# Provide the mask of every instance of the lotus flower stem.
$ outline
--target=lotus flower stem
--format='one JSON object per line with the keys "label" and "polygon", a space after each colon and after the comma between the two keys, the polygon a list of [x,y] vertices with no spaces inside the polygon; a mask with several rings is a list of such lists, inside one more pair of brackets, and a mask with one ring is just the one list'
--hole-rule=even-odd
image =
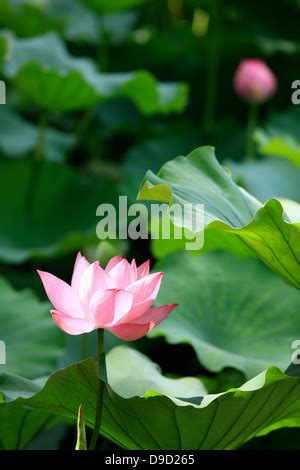
{"label": "lotus flower stem", "polygon": [[257,125],[258,113],[258,106],[255,104],[251,104],[249,108],[248,126],[247,130],[246,147],[246,157],[248,160],[252,160],[256,157],[254,141],[253,136],[255,129]]}
{"label": "lotus flower stem", "polygon": [[105,364],[104,341],[104,329],[97,329],[98,337],[98,347],[97,366],[98,380],[97,389],[96,408],[96,412],[93,432],[89,446],[89,450],[95,450],[100,430],[101,426],[102,411],[103,403],[104,382],[101,379],[100,372],[100,368]]}
{"label": "lotus flower stem", "polygon": [[81,361],[87,358],[88,350],[88,343],[89,345],[88,338],[88,334],[85,333],[81,335],[80,340],[80,359]]}

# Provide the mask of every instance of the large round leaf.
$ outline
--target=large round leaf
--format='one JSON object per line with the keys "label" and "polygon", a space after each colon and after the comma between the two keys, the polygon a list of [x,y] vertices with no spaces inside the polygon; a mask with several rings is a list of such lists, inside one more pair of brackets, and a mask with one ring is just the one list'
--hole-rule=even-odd
{"label": "large round leaf", "polygon": [[167,83],[160,84],[149,72],[144,71],[110,74],[99,74],[93,61],[83,58],[74,58],[69,54],[64,45],[55,34],[49,34],[44,36],[21,40],[11,38],[11,52],[5,64],[4,71],[8,78],[14,79],[16,84],[22,92],[39,106],[48,110],[57,111],[66,111],[90,106],[102,100],[122,96],[130,99],[142,112],[149,114],[158,112],[165,113],[181,111],[185,107],[187,99],[187,88],[185,84]]}
{"label": "large round leaf", "polygon": [[[157,171],[162,164],[166,162],[171,154],[181,154],[193,147],[199,138],[194,131],[188,132],[185,131],[180,134],[148,140],[133,146],[126,154],[123,164],[123,178],[120,188],[133,202],[135,199],[139,183],[150,164],[153,172]],[[226,249],[242,256],[251,256],[251,252],[247,248],[238,238],[224,232],[223,234],[215,231],[210,231],[206,236],[206,242],[204,247],[199,252],[204,252],[219,248]],[[174,226],[170,220],[170,238],[166,239],[162,238],[159,229],[151,239],[151,251],[156,258],[161,258],[172,252],[184,250],[187,241],[182,233],[183,237],[177,240],[174,236]],[[154,233],[157,223],[153,223],[151,229]],[[166,216],[163,223],[167,223]]]}
{"label": "large round leaf", "polygon": [[235,184],[227,172],[217,161],[212,147],[200,147],[185,157],[179,157],[166,163],[156,176],[150,171],[146,174],[139,193],[139,199],[161,201],[171,204],[176,203],[182,207],[186,204],[192,204],[193,209],[190,213],[190,217],[184,217],[183,226],[191,227],[195,218],[196,204],[204,204],[204,227],[227,231],[239,237],[253,252],[282,277],[296,288],[300,289],[300,225],[296,223],[290,223],[284,216],[283,208],[278,200],[272,199],[263,206],[259,201]]}
{"label": "large round leaf", "polygon": [[299,316],[300,306],[300,293],[285,283],[257,259],[241,259],[225,253],[216,252],[197,257],[191,256],[186,253],[179,253],[167,257],[158,264],[157,269],[165,273],[158,299],[159,303],[178,302],[179,305],[169,318],[155,329],[151,335],[164,335],[170,343],[188,343],[193,346],[201,363],[209,369],[216,372],[227,366],[235,367],[251,377],[273,363],[284,370],[291,361],[291,344],[300,334]]}
{"label": "large round leaf", "polygon": [[54,324],[49,313],[49,304],[44,302],[42,303],[35,298],[32,292],[28,290],[19,292],[14,290],[4,279],[0,278],[0,297],[1,301],[0,318],[0,340],[5,342],[6,348],[6,365],[0,365],[0,372],[10,372],[22,375],[26,377],[33,378],[51,373],[55,368],[62,354],[64,345],[64,337]]}
{"label": "large round leaf", "polygon": [[13,161],[2,160],[0,164],[0,209],[1,215],[0,238],[0,259],[9,262],[19,263],[33,257],[49,257],[59,253],[67,253],[81,248],[84,243],[97,241],[96,232],[96,208],[103,202],[111,202],[113,191],[110,184],[79,177],[73,170],[63,166],[49,162]]}
{"label": "large round leaf", "polygon": [[[166,395],[150,389],[153,385],[148,374],[149,368],[149,361],[138,353],[133,353],[122,347],[120,351],[112,357],[108,356],[108,377],[111,369],[120,370],[120,356],[123,364],[128,357],[132,367],[128,368],[122,380],[116,384],[113,377],[110,378],[110,386],[106,386],[104,394],[104,410],[101,431],[109,439],[126,449],[182,449],[186,450],[209,449],[235,449],[254,436],[285,426],[300,426],[300,379],[287,376],[274,367],[270,368],[239,388],[230,390],[220,394],[178,399],[176,379],[171,394]],[[97,364],[91,359],[56,372],[48,381],[42,390],[30,398],[19,398],[14,403],[0,403],[0,408],[10,407],[17,403],[76,421],[79,405],[83,404],[87,426],[93,427],[95,413],[97,381]],[[5,387],[5,400],[9,399],[10,394],[16,395],[18,387],[17,377],[14,383],[14,389],[10,391],[6,385],[7,377],[3,376],[1,388]],[[139,396],[141,388],[136,378],[137,374],[143,384],[143,389],[148,391]],[[127,399],[114,392],[126,390]]]}

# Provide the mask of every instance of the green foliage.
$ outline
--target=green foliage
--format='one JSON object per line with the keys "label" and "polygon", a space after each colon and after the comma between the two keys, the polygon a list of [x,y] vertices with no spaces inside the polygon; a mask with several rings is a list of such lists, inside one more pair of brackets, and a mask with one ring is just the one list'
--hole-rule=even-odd
{"label": "green foliage", "polygon": [[[226,171],[219,164],[211,147],[203,147],[194,151],[186,157],[179,157],[164,165],[157,176],[151,172],[147,173],[141,187],[138,198],[140,199],[182,204],[187,203],[201,203],[205,205],[204,222],[206,227],[215,229],[224,230],[237,236],[258,256],[269,266],[295,287],[300,288],[300,229],[299,225],[290,223],[285,219],[282,206],[276,199],[272,199],[263,206],[259,201],[236,185]],[[188,226],[192,221],[184,219],[184,223]]]}
{"label": "green foliage", "polygon": [[46,15],[45,11],[43,11],[42,6],[31,0],[20,0],[16,1],[12,0],[2,0],[0,6],[0,26],[12,30],[22,37],[28,37],[42,34],[47,31],[59,29],[61,25],[59,19]]}
{"label": "green foliage", "polygon": [[282,135],[270,136],[262,131],[257,134],[257,138],[259,145],[259,150],[261,154],[268,155],[272,155],[287,159],[292,163],[300,167],[300,143],[290,135]]}
{"label": "green foliage", "polygon": [[[16,113],[8,109],[3,109],[1,113],[1,120],[0,137],[1,141],[0,146],[2,153],[9,158],[16,158],[23,157],[34,152],[37,144],[39,131],[38,127],[25,120]],[[61,162],[65,160],[66,153],[71,147],[74,141],[74,137],[69,134],[63,133],[55,129],[48,128],[45,137],[45,159],[52,161]],[[16,140],[16,134],[18,137]]]}
{"label": "green foliage", "polygon": [[298,313],[300,306],[299,294],[294,288],[289,286],[256,259],[241,259],[225,253],[214,252],[198,257],[182,253],[166,257],[155,267],[166,274],[158,299],[159,303],[165,303],[171,298],[180,304],[170,317],[152,332],[151,336],[163,334],[169,343],[190,343],[196,351],[199,361],[208,369],[217,373],[227,366],[242,370],[249,379],[273,363],[283,370],[289,365],[291,358],[291,345],[297,335],[298,327]]}
{"label": "green foliage", "polygon": [[[199,0],[0,0],[0,80],[6,84],[6,105],[0,105],[0,348],[5,340],[7,365],[0,365],[0,449],[74,449],[77,420],[77,448],[86,449],[85,429],[94,426],[98,372],[94,358],[68,366],[96,352],[96,331],[85,338],[64,336],[54,325],[35,269],[52,272],[69,283],[76,250],[81,250],[90,261],[99,260],[104,267],[112,256],[121,255],[139,261],[152,260],[165,273],[157,304],[179,302],[171,316],[131,349],[117,346],[123,343],[107,331],[105,335],[109,385],[105,383],[105,403],[101,447],[135,449],[237,449],[253,438],[278,430],[267,437],[254,439],[246,448],[288,448],[298,439],[299,413],[299,377],[298,367],[293,364],[283,373],[296,351],[291,347],[299,332],[298,309],[300,281],[300,197],[299,138],[300,106],[291,106],[292,80],[299,78],[299,1],[277,0],[271,6],[258,0],[252,2]],[[169,203],[204,203],[205,216],[204,247],[194,251],[186,251],[189,233],[177,240],[175,220],[168,219],[171,237],[166,240],[158,232],[166,218],[150,221],[155,240],[98,240],[96,208],[102,203],[116,203],[119,195],[128,195],[128,202],[134,204],[141,180],[147,172],[139,197]],[[260,106],[254,139],[257,153],[255,160],[244,159],[249,107],[234,93],[233,75],[240,60],[256,56],[266,61],[277,78],[278,88],[273,98]],[[139,350],[161,365],[166,375],[148,358]],[[211,147],[200,146],[214,145],[220,164],[215,158]],[[283,427],[291,427],[289,434],[279,433]],[[240,388],[246,377],[252,379]],[[22,290],[30,285],[34,291]]]}
{"label": "green foliage", "polygon": [[9,44],[7,38],[3,36],[0,36],[0,63],[4,60],[8,53]]}
{"label": "green foliage", "polygon": [[[106,386],[104,397],[104,413],[101,432],[122,447],[129,449],[235,449],[254,436],[280,427],[283,423],[295,426],[299,425],[299,379],[287,376],[274,367],[260,374],[238,389],[232,389],[222,394],[178,398],[176,379],[171,392],[166,395],[151,388],[152,384],[143,368],[145,361],[147,370],[148,359],[123,347],[118,353],[113,352],[113,357],[108,356],[108,374],[111,366],[120,371],[118,359],[128,356],[132,366],[128,374],[116,384],[113,378],[109,378],[110,386]],[[59,371],[52,376],[41,391],[29,398],[18,398],[15,403],[22,403],[31,408],[42,410],[51,414],[76,421],[79,403],[84,405],[87,426],[93,426],[94,409],[96,396],[97,364],[90,359]],[[135,377],[135,369],[139,369],[144,391],[141,395],[141,388],[136,381],[131,382],[131,377]],[[128,389],[128,398],[123,398],[116,391]],[[16,377],[15,385],[12,391],[15,396],[18,386]],[[4,403],[0,405],[0,410],[12,405]],[[6,383],[5,375],[1,382]]]}
{"label": "green foliage", "polygon": [[296,166],[300,166],[300,153],[299,130],[299,120],[300,114],[296,105],[287,112],[283,114],[278,113],[272,116],[263,129],[257,129],[254,136],[257,143],[259,152],[264,155],[269,155],[286,159]]}
{"label": "green foliage", "polygon": [[232,171],[232,175],[234,180],[261,201],[265,202],[272,198],[288,198],[296,200],[300,200],[300,188],[299,184],[300,174],[300,170],[289,162],[281,159],[268,157],[261,160],[242,162],[236,162],[230,161],[226,162],[226,166]]}
{"label": "green foliage", "polygon": [[[65,342],[63,335],[54,325],[49,312],[50,308],[49,303],[42,303],[36,299],[32,292],[28,290],[19,292],[14,290],[4,279],[0,279],[0,285],[1,307],[0,315],[1,327],[1,340],[5,342],[6,348],[6,365],[0,365],[0,372],[8,372],[16,374],[21,374],[29,378],[36,378],[50,373],[55,369],[62,355]],[[21,390],[25,391],[24,386]]]}
{"label": "green foliage", "polygon": [[167,83],[159,84],[151,74],[145,71],[139,71],[130,73],[100,74],[93,62],[85,58],[75,58],[70,55],[58,37],[53,34],[20,40],[15,38],[11,38],[11,54],[5,64],[4,70],[7,77],[14,80],[17,86],[27,98],[31,99],[34,103],[42,108],[53,111],[66,111],[88,107],[106,99],[122,96],[131,99],[141,112],[148,114],[158,112],[165,113],[181,111],[185,107],[187,98],[187,88],[185,84]]}
{"label": "green foliage", "polygon": [[13,402],[2,405],[0,402],[0,450],[13,450],[24,449],[27,444],[43,429],[50,425],[56,418],[46,413],[35,410],[30,410],[26,408],[21,404]]}
{"label": "green foliage", "polygon": [[[4,161],[0,162],[0,208],[2,219],[0,230],[0,259],[6,262],[19,263],[32,258],[46,258],[72,252],[81,248],[85,243],[97,241],[95,226],[97,222],[95,214],[96,209],[100,203],[114,200],[114,192],[109,183],[97,181],[78,175],[73,169],[49,162],[33,162],[25,160],[17,161]],[[16,194],[15,185],[16,180],[18,184],[18,190]]]}

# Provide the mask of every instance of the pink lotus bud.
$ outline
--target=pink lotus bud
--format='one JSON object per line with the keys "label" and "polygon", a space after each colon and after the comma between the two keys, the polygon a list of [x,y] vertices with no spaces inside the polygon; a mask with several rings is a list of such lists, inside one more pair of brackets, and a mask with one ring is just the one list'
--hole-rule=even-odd
{"label": "pink lotus bud", "polygon": [[101,328],[108,330],[120,338],[129,341],[135,340],[143,336],[166,318],[177,305],[171,304],[158,307],[152,307],[159,291],[163,273],[161,272],[149,274],[150,261],[147,261],[138,268],[134,259],[131,264],[126,260],[118,256],[111,259],[105,269],[101,268],[99,262],[90,263],[78,252],[73,272],[71,286],[50,273],[38,271],[48,297],[54,308],[51,312],[54,321],[61,330],[72,335],[77,335]]}
{"label": "pink lotus bud", "polygon": [[233,85],[236,92],[239,95],[248,102],[252,104],[258,104],[265,101],[275,93],[277,86],[277,81],[275,76],[271,70],[265,62],[259,59],[246,59],[241,61],[235,73]]}

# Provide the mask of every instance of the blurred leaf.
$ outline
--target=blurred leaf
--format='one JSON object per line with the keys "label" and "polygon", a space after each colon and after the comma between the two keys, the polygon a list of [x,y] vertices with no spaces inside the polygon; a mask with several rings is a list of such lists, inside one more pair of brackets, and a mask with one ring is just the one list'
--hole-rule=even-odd
{"label": "blurred leaf", "polygon": [[94,181],[81,177],[69,168],[49,162],[33,162],[25,160],[15,161],[9,161],[1,160],[0,165],[0,207],[1,215],[0,240],[0,259],[6,262],[15,263],[23,262],[33,257],[46,258],[72,252],[81,248],[85,244],[97,242],[96,231],[96,209],[101,202],[112,202],[115,196],[114,189],[110,183],[101,181]]}
{"label": "blurred leaf", "polygon": [[299,127],[300,114],[300,110],[298,106],[293,105],[292,107],[281,113],[276,113],[268,120],[264,130],[272,136],[280,135],[292,135],[295,139],[299,139],[299,133],[300,125]]}
{"label": "blurred leaf", "polygon": [[158,303],[175,302],[180,304],[166,321],[153,330],[150,336],[164,335],[169,343],[188,343],[192,345],[202,365],[213,372],[218,372],[227,367],[233,367],[245,373],[246,377],[250,378],[259,373],[271,364],[275,365],[284,370],[290,364],[292,351],[291,344],[300,333],[299,320],[300,301],[299,294],[295,289],[284,282],[257,259],[249,259],[243,260],[228,254],[219,252],[206,254],[199,258],[182,253],[167,257],[156,266],[156,270],[165,272],[164,280],[158,298]]}
{"label": "blurred leaf", "polygon": [[9,53],[9,42],[8,38],[3,35],[0,35],[0,63],[6,58],[8,53]]}
{"label": "blurred leaf", "polygon": [[84,409],[83,405],[80,405],[78,410],[77,425],[77,440],[75,450],[87,450],[86,432],[85,428]]}
{"label": "blurred leaf", "polygon": [[261,154],[265,155],[269,155],[283,158],[288,160],[296,166],[300,166],[300,141],[297,141],[293,136],[289,135],[270,135],[262,130],[256,132],[256,140],[258,144],[258,149]]}
{"label": "blurred leaf", "polygon": [[204,204],[204,224],[206,228],[224,230],[238,236],[259,257],[271,268],[292,285],[300,290],[300,225],[289,223],[284,217],[283,209],[279,201],[272,199],[263,206],[260,202],[244,190],[237,186],[215,158],[213,147],[202,147],[195,150],[186,157],[179,157],[166,163],[156,175],[150,171],[146,174],[139,193],[139,199],[165,202],[169,204],[178,203],[182,208],[184,204],[194,204],[189,218],[185,217],[183,226],[190,227],[196,219],[195,204]]}
{"label": "blurred leaf", "polygon": [[52,30],[60,30],[62,25],[59,18],[53,18],[44,11],[42,3],[32,0],[1,0],[0,7],[0,27],[9,29],[15,32],[18,36],[25,37],[29,37],[39,35]]}
{"label": "blurred leaf", "polygon": [[300,201],[300,169],[295,168],[290,162],[275,158],[269,157],[261,160],[253,161],[246,161],[240,162],[226,161],[225,164],[232,172],[233,178],[235,181],[260,200],[264,202],[272,198],[288,198]]}
{"label": "blurred leaf", "polygon": [[[116,394],[114,380],[109,379],[111,388],[107,385],[104,392],[104,411],[101,431],[109,439],[126,449],[182,449],[186,450],[207,449],[235,449],[254,436],[285,426],[300,426],[299,404],[300,379],[286,376],[273,366],[238,389],[231,389],[221,394],[178,399],[175,379],[171,394],[165,395],[151,389],[151,380],[142,367],[150,361],[139,354],[128,353],[128,349],[122,347],[122,359],[129,354],[132,366],[117,388],[123,390],[128,388],[128,399]],[[95,412],[97,373],[97,366],[94,360],[90,359],[59,371],[51,377],[45,386],[39,393],[28,399],[19,399],[15,403],[23,403],[27,406],[37,408],[76,421],[79,403],[84,405],[87,425],[92,428]],[[147,392],[141,396],[137,397],[140,392],[140,386],[136,389],[137,381],[131,382],[131,378],[136,376],[137,370]],[[116,369],[120,370],[118,361],[120,354],[109,362],[108,370]],[[0,403],[0,410],[10,405]]]}
{"label": "blurred leaf", "polygon": [[275,38],[271,38],[262,36],[258,36],[256,39],[257,43],[263,52],[267,55],[271,55],[276,53],[281,52],[285,54],[294,54],[298,53],[300,48],[299,44],[295,41],[290,41],[285,39]]}
{"label": "blurred leaf", "polygon": [[141,114],[130,100],[125,98],[117,98],[104,102],[97,109],[97,115],[99,122],[99,131],[101,134],[102,138],[106,140],[121,134],[127,136],[132,135],[136,135],[143,132],[147,124],[145,121],[149,119]]}
{"label": "blurred leaf", "polygon": [[32,292],[28,290],[19,292],[14,290],[5,280],[0,278],[0,286],[1,308],[0,314],[1,330],[1,340],[5,342],[6,346],[6,365],[0,365],[0,372],[10,372],[32,378],[51,373],[55,368],[59,360],[62,355],[64,343],[64,337],[54,324],[51,318],[49,311],[50,307],[48,303],[41,303],[34,296]]}
{"label": "blurred leaf", "polygon": [[16,157],[25,155],[32,151],[37,141],[37,130],[30,124],[13,112],[6,106],[0,110],[1,114],[1,125],[0,130],[1,148],[1,152],[10,157]]}
{"label": "blurred leaf", "polygon": [[63,25],[64,35],[68,40],[75,41],[86,41],[86,42],[98,44],[99,38],[99,23],[95,14],[87,8],[78,0],[51,0],[46,3],[45,10],[48,15],[59,18]]}
{"label": "blurred leaf", "polygon": [[[31,380],[27,378],[22,377],[6,371],[3,367],[0,372],[1,376],[1,391],[3,400],[13,401],[21,395],[25,398],[31,397],[33,394],[38,392],[45,381],[40,379]],[[5,378],[3,381],[3,376]]]}
{"label": "blurred leaf", "polygon": [[[1,121],[0,134],[0,150],[8,157],[22,157],[32,153],[36,146],[38,138],[38,128],[22,118],[11,110],[7,106],[0,110]],[[46,132],[45,145],[45,157],[47,160],[60,162],[65,161],[66,153],[71,146],[74,138],[70,134],[66,134],[54,129],[48,128]]]}
{"label": "blurred leaf", "polygon": [[50,34],[32,39],[19,40],[15,39],[12,42],[12,52],[4,67],[7,77],[14,79],[16,84],[24,94],[40,107],[54,111],[66,111],[90,106],[100,101],[120,96],[128,97],[144,114],[179,112],[185,107],[187,99],[187,88],[185,84],[169,83],[159,84],[151,74],[145,71],[110,74],[102,74],[98,73],[93,62],[85,58],[82,59],[71,57],[57,36]]}
{"label": "blurred leaf", "polygon": [[92,259],[97,259],[101,260],[101,266],[105,266],[113,256],[117,256],[117,255],[125,257],[127,253],[128,249],[128,241],[120,240],[104,240],[99,242],[99,243],[95,249]]}
{"label": "blurred leaf", "polygon": [[280,199],[280,201],[284,209],[284,210],[288,217],[291,222],[296,223],[300,223],[300,205],[299,203],[292,200],[286,199]]}
{"label": "blurred leaf", "polygon": [[[173,379],[165,377],[161,374],[160,368],[147,357],[135,350],[124,346],[118,346],[111,350],[107,356],[107,364],[108,382],[116,393],[125,398],[131,398],[134,390],[134,396],[143,396],[148,391],[154,391],[161,394],[185,398],[203,395],[207,393],[205,388],[199,379],[192,377]],[[143,374],[136,374],[135,371],[139,371]]]}
{"label": "blurred leaf", "polygon": [[72,41],[84,41],[91,43],[98,44],[99,40],[103,34],[108,36],[110,42],[116,44],[124,40],[134,25],[137,17],[136,12],[125,12],[101,15],[100,17],[86,6],[79,0],[45,0],[41,2],[34,0],[1,0],[0,9],[0,26],[9,29],[14,32],[20,37],[30,37],[37,36],[52,31],[63,32],[65,37]]}
{"label": "blurred leaf", "polygon": [[46,131],[44,155],[47,160],[55,162],[65,162],[67,158],[67,152],[71,149],[74,142],[75,137],[71,134],[67,134],[52,128],[48,128]]}
{"label": "blurred leaf", "polygon": [[46,4],[46,11],[48,15],[59,18],[64,24],[64,36],[71,41],[80,41],[93,44],[98,45],[100,40],[104,38],[111,44],[118,44],[124,40],[132,29],[136,22],[137,18],[136,12],[125,12],[109,14],[98,16],[95,11],[91,10],[79,0],[52,0]]}
{"label": "blurred leaf", "polygon": [[99,13],[106,13],[123,10],[124,9],[129,9],[139,5],[145,2],[145,0],[109,0],[109,2],[106,0],[81,0],[83,4],[88,6],[93,9]]}
{"label": "blurred leaf", "polygon": [[[194,89],[197,87],[201,88],[202,83],[199,77],[199,66],[204,65],[205,57],[203,56],[206,44],[195,40],[189,22],[185,22],[183,27],[163,30],[159,30],[152,25],[144,24],[132,31],[131,40],[126,43],[128,54],[119,58],[124,67],[130,56],[130,62],[136,67],[146,67],[152,69],[158,67],[171,77],[175,75],[179,77],[183,76],[194,82]],[[156,17],[157,22],[161,21],[161,17]],[[199,104],[196,101],[195,108]]]}
{"label": "blurred leaf", "polygon": [[102,14],[100,23],[98,19],[99,33],[100,39],[104,38],[110,43],[115,45],[120,43],[127,38],[137,22],[137,16],[136,12],[127,12],[111,14],[103,15]]}
{"label": "blurred leaf", "polygon": [[[258,197],[263,200],[273,197],[283,197],[287,198],[300,199],[300,192],[299,183],[300,171],[287,162],[278,161],[274,158],[267,158],[262,161],[254,162],[245,162],[238,164],[233,163],[234,172],[245,184],[246,189]],[[295,165],[300,165],[300,145],[299,134],[300,128],[299,124],[300,112],[296,105],[284,112],[273,114],[266,124],[264,128],[257,129],[254,136],[257,143],[260,154],[273,157],[280,157],[289,161]],[[227,164],[232,167],[231,162]]]}

